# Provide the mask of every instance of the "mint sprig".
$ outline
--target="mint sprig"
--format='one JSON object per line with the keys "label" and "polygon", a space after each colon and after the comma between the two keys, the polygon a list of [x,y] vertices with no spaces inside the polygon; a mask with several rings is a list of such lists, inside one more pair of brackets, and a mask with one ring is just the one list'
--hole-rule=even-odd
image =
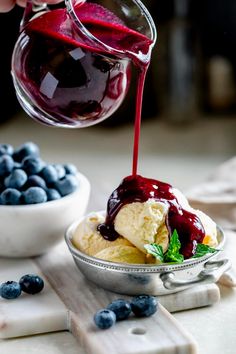
{"label": "mint sprig", "polygon": [[[144,247],[148,253],[152,255],[158,260],[163,263],[182,263],[184,260],[184,256],[179,252],[181,247],[181,244],[177,230],[175,229],[170,239],[170,241],[168,249],[164,254],[163,249],[161,245],[154,243],[144,245]],[[209,253],[214,253],[220,251],[207,245],[199,243],[196,247],[195,254],[190,258],[198,258],[203,256]]]}
{"label": "mint sprig", "polygon": [[195,253],[192,258],[196,258],[201,257],[209,253],[214,253],[219,251],[220,250],[211,247],[207,245],[199,243],[199,245],[198,243],[196,249]]}
{"label": "mint sprig", "polygon": [[162,246],[155,243],[150,243],[152,244],[148,244],[144,245],[144,247],[148,253],[152,255],[161,262],[163,263],[164,261],[164,255]]}
{"label": "mint sprig", "polygon": [[175,229],[170,239],[170,241],[168,249],[166,253],[163,252],[163,247],[160,245],[155,243],[143,245],[147,252],[152,255],[157,259],[162,262],[182,263],[184,259],[183,255],[180,254],[179,251],[181,247],[181,242],[180,244],[178,233]]}
{"label": "mint sprig", "polygon": [[168,249],[164,256],[165,263],[166,262],[182,263],[184,260],[184,259],[183,255],[179,253],[180,247],[181,249],[181,244],[180,242],[178,233],[176,229],[175,229],[170,239],[170,241]]}

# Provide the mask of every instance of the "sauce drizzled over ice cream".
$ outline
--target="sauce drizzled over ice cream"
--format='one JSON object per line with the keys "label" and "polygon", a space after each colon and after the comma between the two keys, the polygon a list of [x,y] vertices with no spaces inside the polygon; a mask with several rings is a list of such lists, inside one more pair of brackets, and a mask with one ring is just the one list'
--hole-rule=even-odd
{"label": "sauce drizzled over ice cream", "polygon": [[204,228],[198,216],[184,209],[178,201],[174,193],[171,185],[154,179],[145,178],[139,175],[132,175],[123,179],[120,185],[113,192],[109,198],[107,206],[107,210],[105,223],[98,226],[98,229],[102,236],[107,240],[114,241],[119,235],[114,228],[114,221],[118,213],[123,206],[135,202],[145,202],[150,198],[168,205],[168,212],[165,221],[170,237],[175,229],[177,230],[181,244],[180,253],[186,258],[193,257],[197,243],[202,243],[205,233]]}

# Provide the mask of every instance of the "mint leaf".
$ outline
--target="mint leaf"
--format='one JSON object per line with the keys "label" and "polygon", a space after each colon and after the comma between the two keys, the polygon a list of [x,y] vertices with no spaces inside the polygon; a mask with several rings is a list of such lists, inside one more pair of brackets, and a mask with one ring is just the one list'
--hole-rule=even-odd
{"label": "mint leaf", "polygon": [[162,246],[155,243],[150,243],[152,244],[148,244],[144,245],[144,247],[148,253],[152,255],[157,259],[162,262],[164,262],[164,255]]}
{"label": "mint leaf", "polygon": [[167,262],[181,263],[185,260],[184,259],[183,255],[179,253],[180,247],[181,249],[181,244],[180,242],[178,233],[176,229],[175,229],[170,239],[170,241],[168,249],[164,256],[164,261]]}
{"label": "mint leaf", "polygon": [[216,249],[204,244],[198,243],[200,244],[197,244],[196,250],[194,256],[191,258],[196,258],[201,257],[209,253],[214,253],[220,251]]}

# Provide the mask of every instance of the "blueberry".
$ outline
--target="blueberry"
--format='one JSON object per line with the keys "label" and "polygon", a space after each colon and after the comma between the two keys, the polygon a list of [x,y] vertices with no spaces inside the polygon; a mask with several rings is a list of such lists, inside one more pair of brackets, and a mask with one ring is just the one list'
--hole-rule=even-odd
{"label": "blueberry", "polygon": [[21,204],[21,192],[16,189],[12,188],[6,188],[1,194],[1,204],[6,205],[17,205]]}
{"label": "blueberry", "polygon": [[22,162],[22,168],[26,171],[28,175],[33,175],[39,173],[42,169],[44,164],[42,160],[38,157],[30,156],[26,157],[25,157]]}
{"label": "blueberry", "polygon": [[2,298],[9,299],[14,299],[20,296],[21,293],[21,289],[20,284],[14,281],[8,281],[6,282],[1,284],[0,289],[0,295]]}
{"label": "blueberry", "polygon": [[43,188],[37,187],[29,187],[23,194],[23,199],[26,205],[27,204],[34,204],[43,203],[47,201],[47,195]]}
{"label": "blueberry", "polygon": [[66,164],[65,163],[64,168],[66,172],[66,174],[69,174],[76,175],[78,171],[77,172],[77,167],[73,164]]}
{"label": "blueberry", "polygon": [[75,191],[78,186],[78,180],[75,176],[71,175],[67,175],[62,179],[60,180],[55,183],[55,187],[63,197]]}
{"label": "blueberry", "polygon": [[59,164],[55,164],[52,166],[54,166],[56,170],[58,175],[58,179],[61,179],[65,177],[66,173],[66,171],[64,167],[62,166],[64,165]]}
{"label": "blueberry", "polygon": [[19,281],[20,286],[22,291],[26,293],[34,295],[35,294],[41,292],[41,291],[44,287],[44,282],[42,278],[37,275],[29,274],[22,276],[20,280]]}
{"label": "blueberry", "polygon": [[22,168],[22,164],[20,162],[16,162],[15,160],[14,165],[14,169],[21,169]]}
{"label": "blueberry", "polygon": [[13,169],[14,167],[14,161],[11,156],[10,156],[6,154],[1,156],[0,157],[0,176],[5,176],[9,174]]}
{"label": "blueberry", "polygon": [[47,200],[50,201],[60,199],[61,197],[60,193],[55,189],[51,188],[46,190],[47,196]]}
{"label": "blueberry", "polygon": [[39,148],[35,143],[31,142],[27,142],[23,144],[16,149],[15,150],[13,154],[13,156],[14,160],[20,162],[27,156],[39,156]]}
{"label": "blueberry", "polygon": [[47,165],[41,170],[40,174],[44,179],[48,185],[50,185],[54,183],[59,179],[58,176],[58,172],[56,168],[52,165]]}
{"label": "blueberry", "polygon": [[101,329],[107,329],[114,325],[116,321],[116,316],[114,312],[108,309],[104,309],[97,311],[97,312],[94,317],[94,321],[97,327],[98,327]]}
{"label": "blueberry", "polygon": [[25,186],[26,188],[35,187],[35,186],[40,187],[44,189],[46,189],[47,188],[45,180],[41,177],[37,175],[32,175],[30,176],[29,176]]}
{"label": "blueberry", "polygon": [[126,319],[127,318],[128,318],[131,312],[131,307],[129,302],[125,300],[121,299],[116,299],[118,300],[115,300],[108,305],[107,308],[108,309],[114,312],[116,316],[116,319],[117,321]]}
{"label": "blueberry", "polygon": [[14,150],[12,146],[13,145],[7,144],[0,144],[0,156],[5,155],[3,154],[12,155]]}
{"label": "blueberry", "polygon": [[146,295],[139,295],[135,297],[132,300],[130,305],[131,305],[132,312],[138,317],[148,317],[154,314],[157,310],[157,308],[158,304],[156,299],[154,296]]}
{"label": "blueberry", "polygon": [[14,169],[9,176],[5,178],[4,183],[6,188],[14,188],[18,189],[20,188],[26,183],[27,179],[27,175],[24,170],[20,169]]}

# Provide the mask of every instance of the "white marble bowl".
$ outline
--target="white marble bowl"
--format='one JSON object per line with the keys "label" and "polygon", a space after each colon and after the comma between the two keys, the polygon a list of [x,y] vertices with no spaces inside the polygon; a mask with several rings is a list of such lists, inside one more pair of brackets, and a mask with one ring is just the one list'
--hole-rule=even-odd
{"label": "white marble bowl", "polygon": [[77,219],[83,216],[86,210],[90,194],[90,184],[87,178],[82,174],[78,172],[79,185],[75,192],[58,200],[37,204],[13,206],[8,205],[6,206],[0,205],[0,256],[7,257],[28,257],[40,255],[46,252],[62,240],[65,231],[69,225]]}

